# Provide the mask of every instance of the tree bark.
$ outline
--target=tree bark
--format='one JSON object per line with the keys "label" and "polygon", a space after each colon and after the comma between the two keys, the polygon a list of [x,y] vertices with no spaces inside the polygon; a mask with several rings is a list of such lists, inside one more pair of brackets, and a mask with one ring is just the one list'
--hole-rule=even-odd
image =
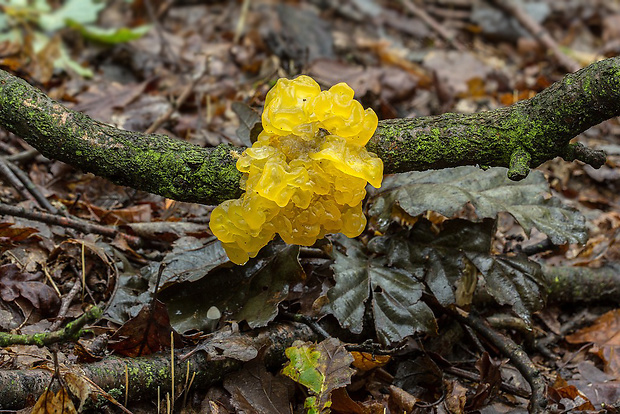
{"label": "tree bark", "polygon": [[[569,75],[534,97],[505,108],[473,114],[445,114],[437,116],[382,121],[367,147],[384,161],[385,173],[445,168],[463,165],[502,166],[509,168],[508,176],[513,179],[523,179],[531,168],[558,156],[568,160],[578,159],[599,168],[606,160],[603,151],[595,151],[578,144],[568,144],[571,139],[588,128],[620,114],[620,56],[598,62]],[[236,158],[244,149],[224,144],[211,148],[203,148],[162,135],[126,131],[98,122],[83,114],[66,108],[26,82],[0,70],[0,126],[24,139],[48,158],[57,159],[120,184],[178,200],[206,204],[215,204],[240,195],[239,180],[241,175],[235,168]]]}
{"label": "tree bark", "polygon": [[[175,396],[179,396],[184,384],[189,381],[186,377],[189,368],[189,378],[195,373],[191,388],[205,390],[210,386],[223,380],[226,374],[240,369],[245,362],[232,356],[222,355],[212,355],[204,350],[215,342],[217,349],[225,350],[229,348],[240,349],[242,345],[251,347],[257,351],[263,349],[262,359],[268,367],[279,367],[286,361],[284,350],[296,340],[309,341],[317,340],[317,336],[308,326],[297,323],[278,323],[261,330],[254,330],[248,333],[234,334],[229,337],[214,336],[215,341],[206,340],[196,349],[177,350],[175,360]],[[159,353],[146,356],[129,358],[110,356],[98,362],[74,365],[69,371],[88,379],[122,403],[127,391],[128,401],[132,403],[156,398],[159,387],[163,395],[171,390],[172,376],[170,353]],[[29,400],[36,400],[49,385],[54,370],[44,369],[34,370],[0,370],[0,383],[2,387],[0,394],[0,410],[15,410],[24,408]],[[184,353],[188,353],[186,358],[180,358]],[[239,341],[245,338],[249,341]]]}

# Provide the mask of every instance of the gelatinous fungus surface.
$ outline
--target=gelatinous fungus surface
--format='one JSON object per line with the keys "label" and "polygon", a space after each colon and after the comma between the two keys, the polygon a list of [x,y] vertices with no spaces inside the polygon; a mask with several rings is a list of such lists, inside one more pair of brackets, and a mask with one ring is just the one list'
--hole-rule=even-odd
{"label": "gelatinous fungus surface", "polygon": [[323,92],[311,77],[302,75],[292,80],[281,78],[267,94],[262,118],[263,131],[251,148],[246,149],[237,162],[237,169],[244,174],[240,184],[245,191],[241,198],[226,201],[213,209],[210,225],[212,232],[222,243],[231,261],[242,265],[278,234],[289,244],[310,245],[327,234],[341,232],[349,237],[358,236],[365,228],[366,220],[361,207],[367,182],[378,189],[383,176],[383,163],[376,155],[367,151],[365,146],[377,127],[378,119],[372,108],[364,110],[361,104],[353,99],[354,91],[342,82]]}

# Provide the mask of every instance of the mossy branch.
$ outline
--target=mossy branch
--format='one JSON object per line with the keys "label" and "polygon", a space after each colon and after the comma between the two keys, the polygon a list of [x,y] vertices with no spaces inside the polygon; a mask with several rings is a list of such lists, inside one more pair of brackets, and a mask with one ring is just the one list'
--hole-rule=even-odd
{"label": "mossy branch", "polygon": [[103,313],[101,309],[97,307],[93,307],[77,319],[69,323],[62,329],[56,331],[29,335],[12,334],[0,332],[0,347],[6,347],[17,344],[26,345],[35,345],[40,347],[50,345],[54,343],[77,340],[81,336],[83,332],[82,328],[87,324],[95,321],[101,318]]}
{"label": "mossy branch", "polygon": [[[474,114],[447,114],[436,116],[382,121],[367,147],[384,161],[386,173],[445,168],[463,165],[508,166],[510,179],[520,179],[527,175],[529,169],[558,156],[571,160],[578,159],[599,168],[605,161],[605,154],[570,142],[573,137],[604,120],[620,115],[620,56],[598,62],[567,76],[536,96],[508,107]],[[81,113],[67,109],[24,81],[0,70],[0,126],[24,139],[48,158],[57,159],[120,184],[181,201],[215,204],[240,195],[239,180],[241,175],[235,168],[235,157],[244,149],[222,144],[213,148],[203,148],[162,135],[124,131],[96,121]]]}

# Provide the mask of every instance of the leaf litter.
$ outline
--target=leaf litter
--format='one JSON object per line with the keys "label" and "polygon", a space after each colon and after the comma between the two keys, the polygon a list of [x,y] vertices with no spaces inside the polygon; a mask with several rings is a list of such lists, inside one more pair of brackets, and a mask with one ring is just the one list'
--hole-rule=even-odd
{"label": "leaf litter", "polygon": [[[524,318],[530,331],[504,330],[514,339],[544,340],[566,367],[526,344],[525,350],[546,374],[551,408],[600,410],[618,400],[618,367],[613,306],[553,305],[554,322],[537,312],[544,306],[548,280],[540,266],[575,264],[583,270],[611,267],[617,261],[618,201],[618,123],[613,119],[576,138],[609,150],[607,169],[593,171],[576,163],[550,161],[519,183],[506,181],[505,170],[466,168],[392,175],[368,199],[369,231],[355,241],[335,236],[308,250],[273,242],[258,259],[242,268],[233,267],[206,229],[210,207],[184,204],[116,186],[39,156],[18,162],[39,190],[67,214],[119,229],[141,240],[139,244],[81,233],[62,227],[5,217],[0,225],[2,260],[0,327],[29,333],[50,325],[78,279],[86,283],[66,311],[67,322],[94,303],[106,308],[104,319],[91,328],[89,340],[114,337],[102,350],[129,353],[169,352],[171,331],[176,343],[217,358],[248,361],[242,370],[224,379],[224,389],[195,393],[195,407],[228,407],[229,411],[289,412],[307,406],[322,409],[331,401],[334,412],[441,411],[524,409],[528,403],[505,389],[515,372],[492,347],[483,348],[451,323],[442,309],[474,310],[488,316],[501,311]],[[18,33],[5,13],[0,18],[0,66],[28,79],[57,100],[129,130],[144,131],[170,109],[174,110],[158,131],[204,146],[227,142],[249,144],[259,131],[258,116],[267,90],[277,77],[308,73],[327,86],[344,80],[354,87],[358,98],[384,118],[491,109],[533,96],[566,72],[515,20],[505,21],[505,14],[487,15],[494,7],[453,1],[448,9],[431,0],[416,5],[469,46],[466,51],[452,50],[449,42],[408,8],[382,1],[296,2],[284,5],[270,1],[252,2],[245,16],[237,2],[173,5],[160,4],[155,25],[142,2],[70,2],[33,2],[33,7],[50,11],[42,18],[25,24]],[[604,54],[616,54],[618,12],[613,5],[581,1],[558,4],[542,0],[524,8],[558,39],[563,39],[566,52],[586,64]],[[278,367],[265,367],[261,352],[245,337],[284,319],[296,319],[301,313],[343,340],[295,344],[293,354],[320,355],[303,363],[292,376],[305,388],[294,388]],[[50,356],[18,346],[1,354],[6,366],[32,353],[31,366]],[[0,131],[2,155],[9,158],[28,149],[18,138]],[[4,182],[0,194],[3,203],[38,209]],[[520,251],[546,238],[556,247],[527,257]],[[195,75],[205,74],[181,106],[174,104]],[[442,368],[447,359],[474,376],[469,379]],[[574,320],[580,310],[591,320],[603,315],[589,330]],[[298,376],[318,368],[318,381],[307,383]],[[58,350],[63,361],[73,361],[71,344]],[[134,412],[154,412],[137,400],[128,402]],[[94,392],[71,391],[84,404]],[[557,327],[546,334],[543,317]],[[2,7],[22,4],[0,1]]]}

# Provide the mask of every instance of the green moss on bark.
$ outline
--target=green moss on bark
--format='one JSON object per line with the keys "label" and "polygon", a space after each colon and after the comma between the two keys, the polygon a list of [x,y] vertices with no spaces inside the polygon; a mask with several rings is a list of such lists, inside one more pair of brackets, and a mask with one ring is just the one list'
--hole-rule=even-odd
{"label": "green moss on bark", "polygon": [[[611,58],[591,65],[565,78],[532,98],[509,107],[475,114],[446,114],[438,116],[382,121],[367,147],[383,160],[386,173],[445,168],[464,165],[499,166],[510,167],[513,159],[512,178],[523,178],[529,167],[535,167],[548,160],[560,156],[569,160],[578,159],[597,167],[604,163],[604,154],[581,146],[569,145],[571,139],[588,128],[620,114],[620,58]],[[239,181],[242,175],[235,168],[236,156],[244,149],[223,145],[213,148],[204,148],[156,134],[149,135],[120,130],[93,120],[85,115],[65,108],[22,80],[0,70],[0,126],[20,136],[48,157],[61,160],[81,169],[109,179],[113,182],[178,200],[218,205],[223,200],[240,197]]]}

